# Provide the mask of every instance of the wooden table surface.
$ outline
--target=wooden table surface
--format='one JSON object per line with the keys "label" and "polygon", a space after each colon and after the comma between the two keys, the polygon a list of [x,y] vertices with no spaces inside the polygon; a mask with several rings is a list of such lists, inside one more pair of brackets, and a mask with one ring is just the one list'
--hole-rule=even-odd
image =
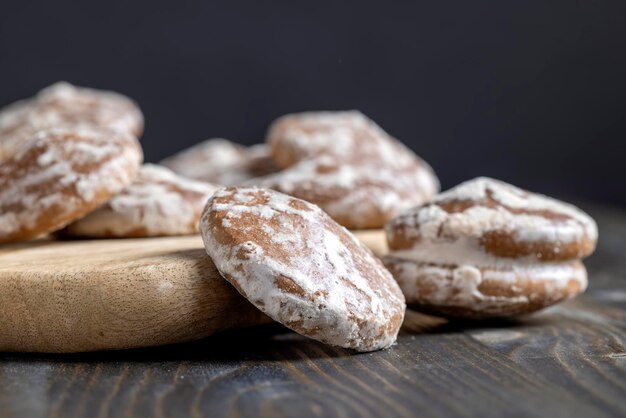
{"label": "wooden table surface", "polygon": [[586,262],[590,272],[590,288],[583,297],[516,321],[461,323],[410,313],[397,343],[393,348],[379,352],[357,355],[305,339],[274,325],[216,336],[194,343],[150,349],[75,355],[30,355],[2,354],[0,360],[0,417],[7,417],[153,417],[209,416],[214,417],[278,417],[282,416],[377,417],[444,416],[514,417],[523,416],[577,417],[626,417],[626,213],[604,209],[590,210],[599,222],[601,237],[597,253]]}

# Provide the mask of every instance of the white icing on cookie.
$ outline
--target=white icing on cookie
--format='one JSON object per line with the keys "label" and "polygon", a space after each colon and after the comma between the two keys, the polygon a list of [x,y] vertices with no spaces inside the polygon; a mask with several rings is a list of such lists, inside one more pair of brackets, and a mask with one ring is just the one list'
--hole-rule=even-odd
{"label": "white icing on cookie", "polygon": [[271,148],[273,157],[284,170],[267,177],[254,180],[254,184],[288,193],[319,205],[337,221],[351,228],[364,228],[381,227],[384,222],[406,209],[429,200],[439,190],[439,184],[430,167],[402,144],[390,136],[371,120],[358,111],[340,112],[309,112],[283,116],[273,123],[268,133],[267,141]]}
{"label": "white icing on cookie", "polygon": [[231,188],[220,190],[211,198],[202,219],[200,227],[207,251],[222,274],[232,283],[254,304],[272,318],[301,333],[329,344],[366,351],[387,347],[395,341],[404,313],[404,301],[400,291],[390,274],[374,256],[349,232],[335,223],[315,205],[273,191],[251,188]]}
{"label": "white icing on cookie", "polygon": [[[389,240],[392,244],[399,229],[407,239],[414,241],[414,249],[401,249],[400,257],[439,263],[452,263],[475,262],[485,266],[493,266],[502,261],[486,253],[482,241],[487,234],[494,232],[509,234],[516,243],[546,243],[556,255],[566,245],[583,241],[595,243],[598,235],[597,226],[593,219],[576,207],[542,195],[527,192],[508,184],[488,178],[478,178],[464,183],[438,196],[428,205],[414,208],[389,222],[386,227]],[[515,261],[521,263],[534,261],[521,259]],[[456,204],[462,206],[462,210],[457,208],[449,209]],[[532,258],[541,258],[542,254],[536,254]]]}
{"label": "white icing on cookie", "polygon": [[[334,112],[330,111],[308,112],[283,116],[271,124],[268,134],[268,143],[279,142],[290,147],[295,161],[309,158],[316,158],[323,155],[344,157],[362,153],[370,150],[363,150],[355,138],[355,133],[363,131],[372,136],[383,137],[388,136],[381,128],[359,111],[340,111]],[[381,144],[384,148],[380,154],[383,159],[390,153],[388,148]]]}
{"label": "white icing on cookie", "polygon": [[[443,202],[453,200],[464,200],[479,201],[487,198],[489,191],[492,199],[500,204],[496,209],[480,207],[467,210],[467,217],[475,221],[466,223],[469,230],[463,234],[469,236],[477,236],[477,230],[497,229],[507,225],[517,231],[519,239],[524,241],[543,240],[553,240],[568,241],[579,239],[584,235],[593,240],[597,239],[597,226],[594,220],[584,212],[574,206],[543,195],[527,192],[512,185],[497,180],[481,177],[462,184],[438,196],[433,202]],[[511,213],[510,208],[522,211],[548,211],[569,218],[559,222],[558,229],[550,228],[550,219],[535,214]]]}
{"label": "white icing on cookie", "polygon": [[131,183],[141,163],[142,153],[136,138],[126,133],[88,128],[60,129],[41,131],[30,141],[24,145],[11,157],[0,164],[0,242],[31,238],[58,229],[96,207]]}
{"label": "white icing on cookie", "polygon": [[39,128],[43,128],[67,125],[92,126],[118,130],[131,133],[137,136],[141,135],[143,128],[143,115],[135,102],[123,95],[115,92],[74,86],[66,82],[58,82],[40,91],[36,98],[38,110],[33,117],[32,123],[36,124]]}
{"label": "white icing on cookie", "polygon": [[[406,209],[422,203],[436,192],[436,186],[423,170],[417,170],[411,175],[400,176],[391,166],[375,169],[371,167],[345,164],[331,157],[321,157],[314,160],[305,160],[279,173],[249,181],[247,184],[278,190],[284,193],[294,195],[316,203],[326,212],[341,223],[348,216],[351,220],[349,226],[353,228],[369,227],[367,220],[373,216],[389,219]],[[414,193],[404,193],[413,189]],[[331,172],[327,167],[333,167]],[[421,184],[416,189],[415,184]],[[328,194],[333,198],[327,198]]]}
{"label": "white icing on cookie", "polygon": [[7,158],[15,152],[38,132],[44,130],[54,128],[86,128],[90,127],[111,129],[131,133],[136,136],[141,134],[143,129],[143,116],[137,105],[131,100],[123,95],[111,92],[78,87],[64,82],[59,82],[40,91],[35,97],[17,102],[0,109],[0,160]]}
{"label": "white icing on cookie", "polygon": [[[452,308],[465,310],[464,315],[477,317],[506,316],[529,312],[575,296],[587,288],[587,275],[584,266],[580,262],[546,263],[530,265],[512,265],[502,269],[479,268],[472,264],[444,265],[421,263],[390,256],[385,258],[385,263],[393,272],[409,304],[428,306],[432,309],[439,309]],[[487,294],[480,285],[495,286],[500,289],[507,288],[506,294]],[[572,282],[578,283],[574,293],[570,288]]]}
{"label": "white icing on cookie", "polygon": [[185,235],[198,233],[198,225],[201,214],[206,202],[217,188],[211,184],[188,179],[177,175],[167,168],[152,164],[145,164],[131,185],[110,200],[102,207],[70,225],[63,232],[68,235],[86,237],[121,237]]}
{"label": "white icing on cookie", "polygon": [[513,258],[498,257],[485,252],[475,239],[467,238],[460,238],[453,241],[446,241],[442,240],[436,243],[432,243],[425,241],[419,243],[408,249],[390,251],[389,254],[402,259],[425,263],[431,263],[447,265],[454,264],[471,264],[488,267],[497,268],[509,268],[515,265],[532,265],[537,263],[537,258],[533,256],[528,256]]}

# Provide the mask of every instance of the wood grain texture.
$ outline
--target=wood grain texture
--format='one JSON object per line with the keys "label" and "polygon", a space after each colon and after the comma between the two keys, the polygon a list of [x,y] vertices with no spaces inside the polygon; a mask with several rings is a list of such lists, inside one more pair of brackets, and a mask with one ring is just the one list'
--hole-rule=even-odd
{"label": "wood grain texture", "polygon": [[143,347],[195,340],[225,329],[257,324],[270,321],[244,299],[221,277],[205,252],[199,237],[63,242],[40,242],[4,247],[0,253],[0,351],[52,352],[72,352]]}
{"label": "wood grain texture", "polygon": [[563,417],[622,417],[626,414],[626,214],[601,211],[593,214],[600,223],[601,239],[597,253],[588,261],[591,287],[583,297],[516,321],[482,322],[451,322],[410,312],[407,317],[397,345],[388,350],[358,355],[302,338],[274,324],[232,331],[191,343],[146,349],[74,355],[27,355],[5,354],[0,361],[0,417],[178,417],[182,416],[241,417],[296,417],[317,416],[340,417],[523,417],[540,416]]}
{"label": "wood grain texture", "polygon": [[[270,322],[221,277],[206,253],[200,236],[58,242],[46,240],[0,247],[0,351],[45,352],[60,353],[145,347],[197,340],[223,330]],[[384,250],[385,240],[383,231],[375,230],[356,233],[379,252]]]}

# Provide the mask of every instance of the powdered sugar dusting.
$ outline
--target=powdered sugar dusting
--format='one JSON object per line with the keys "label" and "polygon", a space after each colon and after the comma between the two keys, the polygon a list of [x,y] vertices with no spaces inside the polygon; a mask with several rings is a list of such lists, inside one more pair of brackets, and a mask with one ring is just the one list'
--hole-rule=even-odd
{"label": "powdered sugar dusting", "polygon": [[143,129],[143,116],[137,105],[133,101],[122,95],[116,93],[77,87],[65,82],[59,82],[42,90],[33,98],[20,101],[0,109],[0,161],[7,158],[16,152],[38,132],[53,128],[86,128],[90,127],[111,129],[130,133],[134,135],[140,135]]}
{"label": "powdered sugar dusting", "polygon": [[37,109],[32,116],[33,122],[41,129],[69,124],[73,126],[93,126],[123,131],[139,136],[143,130],[143,115],[136,103],[124,95],[110,91],[99,90],[74,86],[66,82],[58,82],[40,91],[37,96]]}
{"label": "powdered sugar dusting", "polygon": [[230,188],[217,191],[209,202],[201,223],[201,230],[207,251],[220,271],[254,304],[271,317],[303,334],[330,344],[366,351],[387,347],[395,340],[404,311],[403,297],[393,279],[378,260],[346,230],[335,223],[316,206],[280,193],[254,188]]}
{"label": "powdered sugar dusting", "polygon": [[64,232],[71,236],[94,237],[160,236],[198,234],[198,224],[204,206],[217,187],[207,183],[191,180],[177,175],[165,167],[146,163],[140,170],[133,183],[99,209],[68,226]]}
{"label": "powdered sugar dusting", "polygon": [[280,117],[270,128],[267,141],[271,148],[273,157],[285,170],[269,176],[251,181],[250,183],[284,192],[318,204],[337,221],[352,228],[364,228],[379,227],[390,218],[411,207],[428,201],[439,190],[439,184],[431,168],[411,151],[384,131],[362,113],[355,111],[340,112],[310,112]]}
{"label": "powdered sugar dusting", "polygon": [[[499,204],[498,209],[487,212],[482,207],[483,213],[469,214],[473,218],[483,222],[487,217],[500,225],[513,223],[521,235],[520,239],[530,240],[551,239],[560,239],[565,241],[580,238],[583,234],[592,239],[597,239],[597,226],[592,218],[574,206],[543,195],[527,192],[512,185],[493,179],[482,177],[464,183],[438,196],[435,202],[444,202],[452,200],[463,200],[480,201],[490,197]],[[548,231],[545,227],[549,219],[536,215],[524,215],[514,218],[509,208],[519,209],[526,211],[547,211],[562,215],[568,219],[563,220],[559,231]]]}
{"label": "powdered sugar dusting", "polygon": [[[576,295],[568,291],[568,286],[575,281],[578,285],[578,292],[584,291],[587,286],[587,276],[585,268],[579,262],[554,263],[514,266],[508,268],[480,268],[473,264],[443,265],[416,262],[390,256],[385,258],[386,265],[392,270],[409,303],[441,308],[459,308],[475,312],[469,315],[480,317],[491,316],[504,316],[523,312],[532,303],[543,307]],[[486,294],[480,285],[490,282],[497,282],[509,288],[509,291],[501,294]],[[534,287],[532,283],[541,283]]]}
{"label": "powdered sugar dusting", "polygon": [[[516,241],[521,243],[544,242],[553,244],[555,252],[563,245],[584,240],[595,241],[598,235],[596,222],[586,214],[573,206],[542,195],[527,192],[502,182],[486,178],[479,178],[467,182],[437,196],[429,205],[414,208],[393,220],[387,226],[389,239],[393,240],[396,228],[402,228],[407,237],[415,239],[417,252],[430,251],[429,260],[435,262],[465,261],[470,259],[487,261],[484,249],[481,244],[481,240],[488,232],[501,231],[513,236]],[[448,211],[445,206],[453,204],[466,204],[463,210]]]}
{"label": "powdered sugar dusting", "polygon": [[422,170],[418,169],[411,175],[399,176],[393,166],[384,166],[377,169],[368,166],[350,165],[338,161],[331,157],[321,157],[314,160],[304,160],[284,171],[248,182],[250,184],[273,189],[317,203],[326,212],[338,221],[350,217],[350,228],[370,227],[368,219],[374,216],[389,219],[407,209],[424,202],[427,196],[436,192],[436,186],[431,182],[427,181],[416,188],[416,183],[431,178],[422,176]]}
{"label": "powdered sugar dusting", "polygon": [[282,146],[286,145],[290,147],[294,156],[293,160],[300,160],[308,158],[316,158],[322,155],[347,156],[362,152],[354,138],[355,132],[362,131],[371,132],[375,135],[383,136],[387,135],[380,128],[360,112],[356,111],[335,112],[327,111],[307,112],[284,116],[276,120],[269,129],[268,138],[269,143],[275,142]]}
{"label": "powdered sugar dusting", "polygon": [[132,135],[86,128],[76,129],[62,129],[58,128],[40,132],[16,154],[0,165],[0,241],[31,238],[60,228],[72,220],[101,203],[110,196],[120,191],[131,182],[141,162],[142,154],[138,143]]}

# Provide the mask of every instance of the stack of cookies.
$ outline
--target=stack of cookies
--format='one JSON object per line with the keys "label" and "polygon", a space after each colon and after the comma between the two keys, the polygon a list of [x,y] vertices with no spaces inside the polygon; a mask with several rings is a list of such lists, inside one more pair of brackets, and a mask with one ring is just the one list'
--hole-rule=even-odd
{"label": "stack of cookies", "polygon": [[575,207],[548,197],[528,192],[497,180],[486,178],[478,178],[464,183],[437,196],[428,204],[414,208],[395,218],[386,227],[390,252],[384,262],[401,286],[410,306],[428,312],[440,315],[475,318],[499,317],[526,314],[575,296],[584,291],[587,285],[586,269],[580,260],[593,252],[597,238],[597,227],[593,219]]}

